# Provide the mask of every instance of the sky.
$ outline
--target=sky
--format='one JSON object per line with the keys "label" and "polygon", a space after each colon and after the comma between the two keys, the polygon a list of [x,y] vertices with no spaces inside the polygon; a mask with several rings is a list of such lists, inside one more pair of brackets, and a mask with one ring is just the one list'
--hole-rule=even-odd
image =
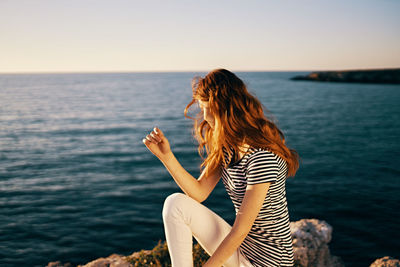
{"label": "sky", "polygon": [[59,72],[118,72],[163,71],[209,71],[215,68],[225,68],[235,71],[293,71],[391,68],[400,67],[400,0],[337,0],[333,1],[317,0],[277,0],[273,1],[263,0],[228,0],[198,1],[168,0],[159,1],[111,0],[0,0],[0,73]]}

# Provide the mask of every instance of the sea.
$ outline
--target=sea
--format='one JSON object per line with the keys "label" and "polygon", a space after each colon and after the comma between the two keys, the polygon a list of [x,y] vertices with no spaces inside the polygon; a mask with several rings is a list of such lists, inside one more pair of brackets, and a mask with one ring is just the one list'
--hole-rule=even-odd
{"label": "sea", "polygon": [[[194,76],[204,76],[206,72],[169,72],[109,73],[0,74],[0,266],[45,266],[52,261],[69,262],[75,266],[115,253],[125,255],[144,249],[151,249],[165,239],[162,217],[162,209],[165,198],[175,192],[182,192],[164,166],[143,144],[142,140],[157,125],[169,140],[173,152],[183,167],[196,178],[200,175],[201,158],[197,151],[197,144],[192,134],[193,120],[184,117],[183,111],[191,99],[191,82]],[[296,150],[301,158],[300,167],[295,177],[288,179],[286,185],[290,221],[313,218],[325,221],[333,227],[332,239],[329,245],[331,254],[341,257],[346,266],[368,266],[377,258],[385,256],[400,257],[400,85],[294,81],[289,78],[309,72],[235,72],[246,84],[250,93],[257,97],[265,108],[265,114],[275,121],[284,134],[288,146]],[[235,217],[233,206],[221,181],[204,204],[233,225]],[[200,111],[197,107],[191,107],[188,115],[193,117]]]}

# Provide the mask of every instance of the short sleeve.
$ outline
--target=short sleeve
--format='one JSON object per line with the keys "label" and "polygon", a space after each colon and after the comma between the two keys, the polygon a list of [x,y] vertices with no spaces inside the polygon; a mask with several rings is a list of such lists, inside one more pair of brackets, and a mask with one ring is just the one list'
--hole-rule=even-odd
{"label": "short sleeve", "polygon": [[256,152],[249,158],[247,166],[247,172],[246,176],[248,185],[254,184],[272,182],[270,183],[276,182],[279,170],[279,166],[278,161],[276,155],[271,152],[261,150]]}

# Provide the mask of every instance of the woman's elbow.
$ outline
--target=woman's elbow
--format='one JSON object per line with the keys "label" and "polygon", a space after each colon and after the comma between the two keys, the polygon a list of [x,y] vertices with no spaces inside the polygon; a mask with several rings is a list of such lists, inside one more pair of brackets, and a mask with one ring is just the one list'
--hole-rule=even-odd
{"label": "woman's elbow", "polygon": [[199,193],[197,194],[193,195],[195,194],[190,195],[186,194],[190,197],[200,203],[201,203],[207,199],[207,196],[202,195],[204,194]]}
{"label": "woman's elbow", "polygon": [[199,194],[195,200],[196,200],[200,203],[204,202],[208,197],[208,196],[203,194]]}

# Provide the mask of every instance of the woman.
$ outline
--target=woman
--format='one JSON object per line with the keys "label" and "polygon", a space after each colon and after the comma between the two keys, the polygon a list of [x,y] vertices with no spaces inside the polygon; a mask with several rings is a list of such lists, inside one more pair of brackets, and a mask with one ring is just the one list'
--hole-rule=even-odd
{"label": "woman", "polygon": [[[203,160],[202,166],[203,171],[197,180],[183,168],[171,152],[168,140],[160,129],[155,128],[143,141],[147,148],[160,159],[184,193],[174,193],[166,198],[163,209],[164,228],[172,265],[179,267],[193,266],[192,251],[192,235],[210,256],[204,267],[217,266],[233,267],[242,266],[293,266],[293,251],[290,230],[285,188],[285,181],[288,176],[294,176],[298,168],[298,153],[285,145],[284,135],[271,120],[264,115],[263,107],[259,100],[249,93],[243,81],[230,71],[223,69],[216,69],[207,74],[204,78],[195,77],[192,84],[193,98],[183,112],[186,118],[188,109],[192,104],[197,103],[202,110],[195,119],[194,134],[199,143],[198,151]],[[236,217],[233,227],[201,203],[206,199],[221,179],[235,207]],[[205,146],[207,157],[202,157]]]}

